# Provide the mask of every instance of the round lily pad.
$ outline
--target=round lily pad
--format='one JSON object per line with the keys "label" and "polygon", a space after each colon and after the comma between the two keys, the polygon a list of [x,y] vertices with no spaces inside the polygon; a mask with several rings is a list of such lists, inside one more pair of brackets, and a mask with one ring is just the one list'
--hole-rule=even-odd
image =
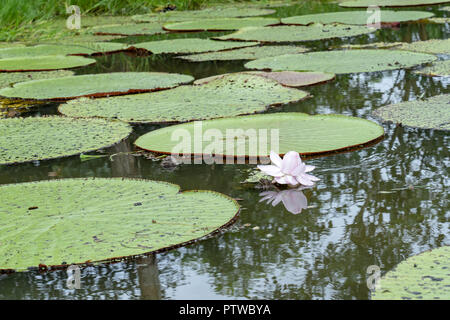
{"label": "round lily pad", "polygon": [[[316,14],[288,17],[281,20],[283,24],[307,25],[313,23],[323,23],[321,24],[339,23],[355,25],[366,25],[370,14],[366,11],[343,11],[341,12],[332,12]],[[425,19],[435,16],[433,13],[421,11],[394,11],[384,10],[380,12],[381,23],[403,22]]]}
{"label": "round lily pad", "polygon": [[403,43],[397,48],[404,50],[427,53],[438,54],[450,54],[450,39],[431,39],[433,40],[419,41],[408,43]]}
{"label": "round lily pad", "polygon": [[327,51],[298,54],[293,54],[276,57],[259,59],[246,63],[245,67],[251,69],[269,69],[275,71],[319,71],[340,74],[346,73],[369,72],[398,69],[403,68],[408,68],[425,63],[431,62],[437,59],[434,55],[404,51],[402,50],[362,49],[360,50],[349,50]]}
{"label": "round lily pad", "polygon": [[75,68],[92,64],[96,63],[96,60],[88,58],[76,56],[54,55],[49,56],[23,57],[14,58],[0,59],[0,72],[35,71],[46,71],[62,69],[66,69]]}
{"label": "round lily pad", "polygon": [[431,64],[430,66],[414,71],[414,73],[422,74],[431,76],[450,77],[450,60],[446,60],[442,61],[438,61]]}
{"label": "round lily pad", "polygon": [[[296,72],[292,71],[272,72],[248,71],[244,72],[240,72],[240,74],[247,74],[259,76],[274,80],[284,86],[291,87],[299,87],[312,85],[327,82],[335,78],[335,75],[333,74],[318,72]],[[224,77],[226,75],[216,75],[210,77],[196,80],[193,84],[204,84],[216,79]]]}
{"label": "round lily pad", "polygon": [[[340,115],[318,115],[312,116],[302,113],[271,113],[202,121],[200,137],[198,128],[194,135],[194,128],[200,124],[193,122],[172,126],[152,131],[138,138],[135,143],[137,147],[157,153],[170,154],[175,150],[187,154],[198,154],[204,152],[209,155],[206,151],[199,150],[198,146],[202,144],[205,150],[212,150],[208,146],[213,143],[222,146],[222,152],[214,149],[216,156],[224,153],[228,156],[254,157],[259,156],[268,156],[272,147],[272,129],[278,130],[279,142],[279,153],[283,154],[293,150],[298,152],[302,155],[320,155],[357,148],[376,142],[384,136],[384,129],[374,122],[359,118]],[[210,129],[216,133],[220,131],[220,137],[216,137],[209,141],[202,141],[202,134]],[[249,135],[262,130],[267,130],[267,134],[258,141]],[[177,140],[172,138],[175,131],[175,136],[182,135],[186,141]],[[176,148],[181,142],[186,144],[184,151]],[[254,147],[249,148],[250,141]],[[234,154],[229,154],[231,149]],[[190,142],[186,140],[190,137]]]}
{"label": "round lily pad", "polygon": [[442,130],[450,130],[450,94],[446,94],[436,96],[423,100],[411,101],[385,106],[374,111],[374,115],[381,118],[382,120],[413,127]]}
{"label": "round lily pad", "polygon": [[415,6],[422,6],[440,4],[450,2],[447,0],[356,0],[352,1],[346,1],[339,4],[340,6],[345,7],[367,7],[371,6],[386,7],[392,7]]}
{"label": "round lily pad", "polygon": [[309,26],[284,26],[262,27],[251,27],[243,28],[231,34],[213,38],[219,40],[257,41],[262,42],[294,42],[318,40],[335,38],[350,37],[369,33],[374,31],[375,29],[364,26],[342,25],[334,24],[326,25],[316,24]]}
{"label": "round lily pad", "polygon": [[191,55],[181,56],[177,58],[195,62],[212,61],[240,60],[251,60],[268,57],[272,57],[287,54],[302,53],[310,50],[306,48],[301,46],[254,46],[250,47],[236,49],[216,52],[210,52]]}
{"label": "round lily pad", "polygon": [[119,72],[115,73],[94,74],[70,76],[56,79],[47,79],[30,81],[16,84],[11,88],[5,88],[0,91],[0,96],[25,99],[48,100],[66,100],[84,96],[98,97],[141,92],[155,91],[174,87],[180,84],[191,82],[194,79],[188,75],[153,72]]}
{"label": "round lily pad", "polygon": [[0,164],[9,164],[50,159],[74,155],[85,152],[91,151],[110,146],[120,141],[125,138],[131,133],[132,129],[128,124],[117,121],[113,122],[100,119],[77,119],[62,117],[53,116],[49,117],[38,117],[16,118],[4,119],[0,120]]}
{"label": "round lily pad", "polygon": [[208,39],[187,38],[185,39],[178,39],[155,41],[146,42],[135,44],[132,46],[139,49],[144,49],[153,53],[153,54],[172,53],[172,54],[179,53],[193,53],[217,51],[252,46],[258,45],[253,42],[242,42],[240,43],[231,41],[229,42],[216,41]]}
{"label": "round lily pad", "polygon": [[280,22],[279,19],[273,18],[265,18],[258,17],[254,18],[228,18],[206,19],[199,20],[165,24],[164,29],[171,31],[218,31],[235,30],[240,29],[245,27],[256,26],[265,26],[277,24]]}
{"label": "round lily pad", "polygon": [[308,93],[300,90],[285,88],[273,80],[249,74],[242,74],[236,73],[222,76],[203,85],[189,86],[182,86],[174,89],[151,93],[101,99],[80,99],[69,102],[60,106],[59,111],[65,115],[75,117],[99,117],[112,118],[134,123],[148,123],[181,122],[203,119],[208,119],[246,114],[265,111],[269,106],[299,101],[307,97]]}
{"label": "round lily pad", "polygon": [[73,71],[65,70],[58,70],[54,71],[32,72],[16,72],[0,73],[0,89],[2,88],[9,87],[16,83],[34,80],[45,79],[60,78],[74,75]]}
{"label": "round lily pad", "polygon": [[388,272],[381,278],[379,283],[380,287],[373,292],[371,298],[373,300],[450,300],[450,246],[443,246],[411,257],[400,263],[392,270]]}
{"label": "round lily pad", "polygon": [[122,178],[104,179],[88,179],[67,179],[4,185],[0,186],[2,197],[2,204],[0,215],[2,222],[2,246],[0,246],[0,271],[24,271],[31,267],[38,267],[42,270],[68,266],[72,264],[89,264],[105,262],[111,262],[146,254],[163,251],[192,243],[229,225],[237,218],[239,206],[235,200],[223,194],[212,191],[197,190],[180,192],[180,186],[160,181],[124,179]]}
{"label": "round lily pad", "polygon": [[102,26],[94,27],[90,29],[93,33],[100,35],[122,35],[127,36],[148,35],[161,34],[166,32],[162,28],[161,24],[156,22],[151,23],[127,24],[121,24]]}

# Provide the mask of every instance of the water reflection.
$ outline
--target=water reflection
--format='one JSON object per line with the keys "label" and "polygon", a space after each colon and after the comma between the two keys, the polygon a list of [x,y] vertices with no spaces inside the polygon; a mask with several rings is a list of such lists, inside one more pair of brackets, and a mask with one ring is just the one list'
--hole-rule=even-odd
{"label": "water reflection", "polygon": [[262,198],[258,202],[262,202],[266,201],[267,204],[272,204],[273,207],[277,206],[281,202],[288,211],[294,214],[298,214],[302,212],[302,210],[306,209],[308,205],[306,196],[302,192],[303,188],[299,188],[273,191],[265,191],[259,194]]}

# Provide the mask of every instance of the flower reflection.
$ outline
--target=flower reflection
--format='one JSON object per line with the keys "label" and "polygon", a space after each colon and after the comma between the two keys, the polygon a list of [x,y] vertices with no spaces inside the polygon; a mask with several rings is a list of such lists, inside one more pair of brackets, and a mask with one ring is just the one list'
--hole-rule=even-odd
{"label": "flower reflection", "polygon": [[302,191],[304,187],[299,187],[301,188],[290,189],[279,191],[266,191],[259,194],[262,197],[259,202],[267,200],[267,204],[272,204],[272,206],[275,206],[282,202],[285,208],[290,212],[294,214],[299,214],[302,210],[307,208],[307,199]]}

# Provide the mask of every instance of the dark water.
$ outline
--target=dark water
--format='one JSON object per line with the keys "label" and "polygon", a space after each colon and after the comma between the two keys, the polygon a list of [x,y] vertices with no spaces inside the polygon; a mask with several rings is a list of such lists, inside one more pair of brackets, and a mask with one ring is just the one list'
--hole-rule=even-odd
{"label": "dark water", "polygon": [[[82,177],[129,177],[170,181],[180,185],[182,189],[211,189],[241,199],[242,210],[238,223],[219,236],[189,246],[137,261],[82,268],[81,290],[70,290],[66,288],[67,272],[59,271],[43,274],[32,272],[0,276],[0,299],[213,299],[218,298],[251,299],[366,299],[371,295],[366,284],[368,265],[378,265],[384,273],[410,256],[425,250],[450,244],[448,197],[450,155],[448,132],[404,128],[383,124],[387,137],[377,145],[358,151],[308,160],[318,168],[313,173],[322,179],[315,187],[304,191],[309,207],[297,215],[288,212],[281,203],[275,207],[260,201],[260,190],[245,187],[240,182],[247,178],[251,165],[184,165],[167,169],[158,162],[130,155],[117,155],[113,159],[103,158],[82,162],[78,156],[57,160],[11,166],[0,166],[0,184],[51,179],[49,173],[59,178]],[[383,105],[448,93],[449,79],[420,76],[407,69],[383,72],[340,75],[332,83],[306,88],[315,97],[299,103],[284,106],[270,112],[295,111],[310,113],[339,113],[371,119],[371,111]],[[124,54],[99,57],[97,66],[76,70],[79,74],[120,71],[163,71],[190,74],[197,78],[228,72],[243,70],[243,61],[231,62],[189,63],[166,56],[137,57]],[[449,25],[411,23],[392,29],[382,29],[373,34],[346,39],[305,43],[316,50],[346,43],[366,43],[380,41],[411,41],[449,38]],[[286,16],[316,12],[340,10],[336,5],[315,1],[305,5],[278,8],[277,16]],[[128,140],[106,151],[110,154],[132,151],[136,137],[155,128],[150,126],[139,126]],[[54,105],[39,108],[38,114],[56,113]],[[446,16],[438,6],[420,9],[434,11],[437,16]],[[149,40],[157,37],[137,37],[124,40],[131,42]],[[174,36],[200,36],[192,33]],[[201,33],[202,38],[212,34]]]}

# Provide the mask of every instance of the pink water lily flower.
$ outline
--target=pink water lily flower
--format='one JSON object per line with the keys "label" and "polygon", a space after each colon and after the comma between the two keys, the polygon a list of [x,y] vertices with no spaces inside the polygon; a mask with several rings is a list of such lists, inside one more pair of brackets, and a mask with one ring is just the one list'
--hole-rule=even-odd
{"label": "pink water lily flower", "polygon": [[270,154],[272,165],[258,165],[258,168],[266,174],[274,177],[274,182],[281,184],[285,184],[293,186],[297,186],[299,184],[306,186],[313,186],[315,181],[319,181],[321,179],[306,173],[315,169],[315,166],[307,165],[302,162],[298,153],[294,151],[287,152],[282,160],[273,150]]}

